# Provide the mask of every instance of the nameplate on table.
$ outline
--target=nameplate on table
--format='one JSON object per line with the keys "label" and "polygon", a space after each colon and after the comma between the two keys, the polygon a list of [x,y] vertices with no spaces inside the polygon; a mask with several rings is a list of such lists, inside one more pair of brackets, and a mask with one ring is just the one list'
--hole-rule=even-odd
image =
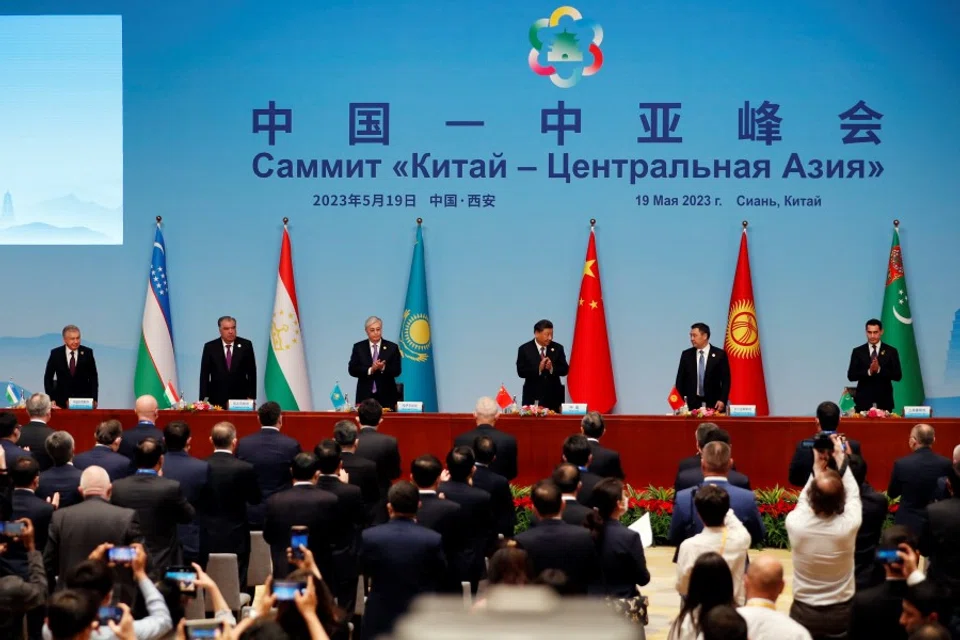
{"label": "nameplate on table", "polygon": [[561,406],[561,415],[585,415],[587,412],[587,403],[563,403]]}
{"label": "nameplate on table", "polygon": [[397,404],[397,413],[423,413],[423,403],[419,401],[399,401]]}
{"label": "nameplate on table", "polygon": [[229,411],[255,411],[255,400],[249,399],[229,399],[227,407]]}
{"label": "nameplate on table", "polygon": [[93,398],[69,398],[66,406],[70,409],[83,410],[92,410],[94,407],[94,402]]}
{"label": "nameplate on table", "polygon": [[932,414],[931,407],[929,406],[904,406],[903,415],[904,418],[930,418]]}
{"label": "nameplate on table", "polygon": [[729,416],[734,417],[756,417],[756,405],[732,405],[732,404],[727,407]]}

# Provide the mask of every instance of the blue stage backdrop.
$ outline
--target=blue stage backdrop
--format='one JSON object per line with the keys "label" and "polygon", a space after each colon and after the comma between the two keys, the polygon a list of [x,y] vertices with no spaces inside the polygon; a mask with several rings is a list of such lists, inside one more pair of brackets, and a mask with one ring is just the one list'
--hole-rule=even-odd
{"label": "blue stage backdrop", "polygon": [[927,394],[939,415],[960,415],[956,310],[960,307],[956,158],[960,134],[960,11],[956,2],[758,2],[576,0],[573,10],[548,1],[461,3],[437,0],[137,2],[9,0],[0,21],[0,263],[8,291],[0,315],[0,377],[40,390],[46,357],[66,323],[78,324],[100,363],[102,406],[129,406],[156,216],[162,216],[180,386],[188,399],[196,398],[201,345],[216,336],[218,315],[236,315],[240,334],[255,342],[263,385],[283,218],[289,216],[302,330],[315,407],[329,408],[328,394],[336,381],[353,397],[346,361],[368,315],[383,316],[385,337],[399,338],[417,217],[424,217],[430,331],[441,411],[464,411],[503,384],[519,395],[515,353],[539,318],[550,318],[569,353],[590,219],[594,216],[620,413],[663,413],[691,322],[705,321],[721,345],[741,230],[746,218],[768,395],[773,414],[811,414],[819,400],[840,398],[851,348],[864,341],[863,321],[880,315],[894,218],[900,219],[906,273]]}

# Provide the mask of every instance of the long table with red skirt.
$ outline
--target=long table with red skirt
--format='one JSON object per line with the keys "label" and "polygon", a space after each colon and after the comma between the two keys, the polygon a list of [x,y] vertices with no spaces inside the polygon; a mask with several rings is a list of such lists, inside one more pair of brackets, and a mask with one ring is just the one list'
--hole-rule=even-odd
{"label": "long table with red skirt", "polygon": [[[695,454],[695,427],[704,420],[689,417],[624,415],[605,416],[606,432],[602,439],[603,445],[619,451],[628,482],[635,487],[672,486],[679,459]],[[753,488],[787,487],[788,466],[798,442],[815,434],[816,425],[812,417],[768,417],[742,418],[720,417],[709,419],[731,433],[732,455],[737,469],[749,475]],[[560,459],[562,444],[566,436],[579,432],[580,416],[555,416],[539,417],[502,416],[495,426],[518,437],[518,477],[513,484],[528,485],[549,475]],[[443,460],[457,435],[474,427],[476,421],[470,414],[403,414],[387,412],[379,430],[398,438],[405,478],[411,461],[423,453],[431,453]],[[839,429],[849,437],[860,441],[868,467],[868,481],[879,490],[887,489],[894,460],[910,453],[908,442],[910,429],[918,421],[901,419],[844,418]],[[225,420],[235,425],[240,438],[259,429],[256,412],[197,412],[161,411],[157,424],[161,427],[173,420],[185,420],[192,431],[191,454],[204,459],[213,449],[209,437],[212,425]],[[56,410],[49,426],[72,433],[78,453],[94,446],[94,430],[102,420],[119,419],[126,430],[137,423],[133,410]],[[332,437],[333,426],[338,420],[354,420],[356,413],[322,412],[288,412],[283,414],[283,432],[297,439],[305,450],[311,450],[319,441]],[[934,418],[923,421],[936,428],[935,450],[950,458],[954,446],[960,443],[960,418]],[[17,415],[24,424],[28,416],[21,410]]]}

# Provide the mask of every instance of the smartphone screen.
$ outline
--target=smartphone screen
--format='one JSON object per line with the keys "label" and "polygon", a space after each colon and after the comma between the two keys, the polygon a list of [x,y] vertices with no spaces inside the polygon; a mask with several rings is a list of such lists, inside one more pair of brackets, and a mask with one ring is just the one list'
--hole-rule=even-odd
{"label": "smartphone screen", "polygon": [[272,591],[276,596],[278,601],[292,601],[297,592],[301,592],[306,588],[306,584],[302,582],[290,581],[275,581],[272,586]]}
{"label": "smartphone screen", "polygon": [[189,640],[198,639],[215,638],[217,630],[221,628],[220,622],[211,620],[203,620],[201,621],[187,621],[185,625],[186,636]]}
{"label": "smartphone screen", "polygon": [[307,529],[294,528],[291,533],[291,542],[290,546],[292,555],[295,559],[303,559],[303,554],[299,547],[301,546],[308,547],[309,536]]}
{"label": "smartphone screen", "polygon": [[136,556],[136,550],[132,547],[113,547],[108,550],[108,559],[110,562],[123,563],[131,563]]}
{"label": "smartphone screen", "polygon": [[197,578],[197,574],[192,568],[186,567],[169,567],[165,574],[165,578],[173,581],[177,583],[181,593],[189,595],[196,595],[196,586],[195,581]]}
{"label": "smartphone screen", "polygon": [[12,521],[2,523],[2,532],[5,536],[12,537],[16,537],[22,535],[24,526],[24,522],[16,522]]}
{"label": "smartphone screen", "polygon": [[119,625],[123,615],[123,611],[119,607],[107,606],[100,606],[98,612],[98,618],[101,624],[107,627],[107,623],[110,619]]}
{"label": "smartphone screen", "polygon": [[878,549],[876,552],[876,560],[881,563],[888,564],[900,562],[900,560],[897,549]]}

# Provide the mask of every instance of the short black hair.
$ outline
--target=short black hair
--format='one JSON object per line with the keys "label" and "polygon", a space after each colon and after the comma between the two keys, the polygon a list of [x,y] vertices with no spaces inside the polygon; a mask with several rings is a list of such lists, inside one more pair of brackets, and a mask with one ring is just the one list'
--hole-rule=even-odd
{"label": "short black hair", "polygon": [[121,422],[115,419],[111,419],[102,422],[98,425],[95,431],[95,438],[97,443],[109,446],[113,444],[117,439],[122,437],[123,430]]}
{"label": "short black hair", "polygon": [[597,411],[590,411],[581,419],[581,427],[585,436],[592,438],[599,439],[603,434],[605,430],[605,426],[603,417],[601,413]]}
{"label": "short black hair", "polygon": [[533,487],[531,491],[531,498],[535,509],[540,516],[545,517],[553,517],[560,513],[562,506],[562,493],[559,486],[552,479],[545,479],[537,482]]}
{"label": "short black hair", "polygon": [[415,516],[418,510],[420,498],[419,497],[419,490],[412,483],[405,481],[400,481],[393,484],[389,489],[387,498],[395,513],[404,516]]}
{"label": "short black hair", "polygon": [[432,486],[440,476],[443,469],[442,464],[438,458],[431,454],[427,454],[417,457],[411,464],[411,474],[414,482],[419,488],[423,488]]}
{"label": "short black hair", "polygon": [[163,446],[156,438],[148,437],[141,441],[137,446],[134,453],[134,463],[138,469],[152,469],[158,464],[163,453]]}
{"label": "short black hair", "polygon": [[497,453],[497,447],[495,441],[489,436],[477,436],[473,442],[473,448],[475,455],[476,462],[488,465],[492,463]]}
{"label": "short black hair", "polygon": [[369,398],[360,403],[358,410],[358,415],[359,421],[362,426],[367,426],[376,427],[381,421],[383,413],[383,409],[379,402],[373,398]]}
{"label": "short black hair", "polygon": [[554,470],[551,478],[564,494],[573,494],[577,489],[581,479],[580,469],[575,465],[570,463],[560,463]]}
{"label": "short black hair", "polygon": [[0,414],[0,438],[9,438],[19,426],[18,419],[14,413],[7,411],[2,411]]}
{"label": "short black hair", "polygon": [[816,417],[822,431],[835,431],[840,423],[841,413],[838,405],[831,401],[824,401],[819,404],[816,410]]}
{"label": "short black hair", "polygon": [[10,472],[12,483],[15,488],[28,488],[39,475],[39,465],[35,458],[30,455],[25,455],[17,459]]}
{"label": "short black hair", "polygon": [[539,333],[547,329],[553,329],[554,327],[553,323],[547,319],[541,319],[535,323],[534,328],[535,333]]}
{"label": "short black hair", "polygon": [[336,473],[341,463],[341,456],[342,450],[339,444],[333,439],[325,439],[316,445],[314,449],[314,453],[316,460],[316,465],[321,474],[332,474]]}
{"label": "short black hair", "polygon": [[708,325],[702,322],[698,322],[691,325],[691,330],[696,329],[707,336],[709,338],[711,333]]}
{"label": "short black hair", "polygon": [[579,467],[587,466],[591,452],[587,437],[581,434],[567,436],[563,444],[563,455],[566,461]]}
{"label": "short black hair", "polygon": [[901,544],[905,544],[915,550],[918,548],[918,536],[909,528],[903,525],[892,525],[884,529],[881,534],[880,543],[881,548],[895,549]]}
{"label": "short black hair", "polygon": [[858,454],[852,453],[847,456],[848,465],[858,486],[861,486],[865,483],[868,469],[867,464],[863,457]]}
{"label": "short black hair", "polygon": [[880,319],[872,318],[865,322],[865,328],[869,328],[871,326],[876,326],[879,330],[883,331],[883,325]]}
{"label": "short black hair", "polygon": [[334,426],[333,433],[333,437],[341,447],[349,446],[353,446],[357,440],[358,436],[359,430],[355,422],[348,420],[339,420]]}
{"label": "short black hair", "polygon": [[928,617],[932,614],[937,613],[938,621],[949,622],[952,612],[952,605],[949,590],[943,585],[935,580],[927,579],[908,587],[903,599],[915,607],[924,617]]}
{"label": "short black hair", "polygon": [[260,426],[276,426],[281,416],[282,411],[280,406],[277,402],[269,401],[262,404],[257,410]]}
{"label": "short black hair", "polygon": [[722,442],[731,445],[731,439],[728,431],[718,427],[707,432],[704,436],[704,441],[701,449],[706,447],[706,445],[712,442]]}
{"label": "short black hair", "polygon": [[77,564],[67,570],[63,579],[67,588],[88,590],[96,593],[100,600],[106,597],[114,587],[114,579],[113,572],[105,561],[88,559]]}
{"label": "short black hair", "polygon": [[748,640],[748,627],[746,622],[733,606],[725,605],[719,605],[710,609],[704,617],[700,624],[704,640]]}
{"label": "short black hair", "polygon": [[88,629],[97,617],[99,603],[92,592],[84,590],[65,589],[55,593],[50,597],[47,607],[47,625],[54,640],[65,640],[73,638]]}
{"label": "short black hair", "polygon": [[164,429],[164,442],[167,450],[170,451],[180,452],[184,450],[191,435],[190,426],[184,421],[180,420],[176,420],[169,423]]}
{"label": "short black hair", "polygon": [[452,480],[460,482],[465,482],[469,477],[474,467],[475,461],[475,456],[472,448],[467,446],[456,446],[448,454],[446,458],[446,464]]}
{"label": "short black hair", "polygon": [[294,457],[291,466],[291,476],[294,481],[311,481],[317,470],[317,458],[313,453],[307,452],[301,452]]}
{"label": "short black hair", "polygon": [[722,526],[726,515],[730,508],[730,499],[727,491],[713,483],[706,483],[697,490],[693,500],[697,513],[705,526],[714,527]]}

